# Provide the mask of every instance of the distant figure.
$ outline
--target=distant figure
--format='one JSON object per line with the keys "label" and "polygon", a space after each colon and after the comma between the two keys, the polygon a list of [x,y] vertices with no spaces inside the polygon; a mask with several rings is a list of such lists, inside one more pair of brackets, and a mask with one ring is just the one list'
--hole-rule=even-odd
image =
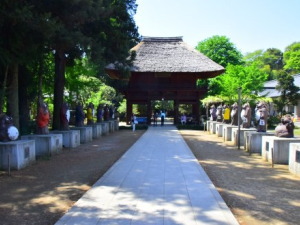
{"label": "distant figure", "polygon": [[165,118],[166,115],[164,111],[162,111],[161,114],[161,126],[164,126],[164,122]]}
{"label": "distant figure", "polygon": [[136,116],[134,115],[136,114],[132,114],[131,120],[132,128],[133,133],[134,132],[136,128],[136,127],[137,122],[138,124]]}
{"label": "distant figure", "polygon": [[49,130],[48,127],[50,119],[50,115],[47,104],[41,101],[40,100],[39,104],[37,116],[36,120],[37,126],[37,134],[49,134]]}
{"label": "distant figure", "polygon": [[279,137],[283,137],[290,138],[294,137],[294,129],[295,127],[291,115],[286,115],[281,119],[281,123],[277,125],[277,127],[275,129],[275,136]]}
{"label": "distant figure", "polygon": [[223,123],[229,124],[230,122],[230,114],[231,112],[229,107],[226,103],[223,107],[222,111],[223,117]]}
{"label": "distant figure", "polygon": [[157,112],[154,112],[153,117],[153,125],[156,126],[157,126],[157,122],[158,114]]}
{"label": "distant figure", "polygon": [[238,115],[239,117],[238,112],[238,105],[239,104],[235,103],[232,105],[231,114],[231,124],[237,126],[238,126]]}
{"label": "distant figure", "polygon": [[63,130],[69,130],[70,113],[69,107],[67,103],[65,102],[64,102],[61,108],[60,113],[60,129]]}
{"label": "distant figure", "polygon": [[250,105],[249,103],[245,103],[242,107],[241,115],[242,123],[242,127],[245,128],[250,128],[251,124],[251,110]]}
{"label": "distant figure", "polygon": [[79,103],[78,103],[75,110],[75,125],[76,127],[80,127],[84,126],[84,122],[85,116],[82,105]]}
{"label": "distant figure", "polygon": [[256,107],[255,112],[256,112],[255,115],[257,122],[257,132],[266,132],[267,130],[267,122],[269,114],[268,113],[267,104],[264,102],[259,102]]}
{"label": "distant figure", "polygon": [[216,121],[217,118],[215,105],[212,105],[210,109],[210,120],[212,121]]}
{"label": "distant figure", "polygon": [[13,121],[12,117],[5,115],[7,114],[2,113],[1,115],[0,113],[0,140],[1,142],[5,142],[17,140],[19,136],[19,132],[18,129],[14,126],[13,125]]}
{"label": "distant figure", "polygon": [[181,124],[184,125],[187,123],[187,118],[185,114],[184,113],[181,117]]}

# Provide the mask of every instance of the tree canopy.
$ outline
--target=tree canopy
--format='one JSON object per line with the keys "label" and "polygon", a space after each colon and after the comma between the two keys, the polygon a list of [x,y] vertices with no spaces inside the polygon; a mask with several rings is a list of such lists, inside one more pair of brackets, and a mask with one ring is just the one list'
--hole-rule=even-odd
{"label": "tree canopy", "polygon": [[216,35],[199,42],[196,48],[196,49],[217,63],[221,65],[225,68],[229,64],[235,65],[239,65],[243,64],[243,57],[240,51],[238,51],[234,44],[225,36],[220,36]]}

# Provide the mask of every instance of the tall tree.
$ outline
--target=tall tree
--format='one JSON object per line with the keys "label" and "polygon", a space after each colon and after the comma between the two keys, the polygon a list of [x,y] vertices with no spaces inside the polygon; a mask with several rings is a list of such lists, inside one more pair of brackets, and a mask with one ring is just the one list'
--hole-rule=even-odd
{"label": "tall tree", "polygon": [[284,66],[284,70],[285,69],[291,74],[299,73],[300,71],[300,42],[296,42],[286,47],[284,54],[284,61],[286,65]]}
{"label": "tall tree", "polygon": [[234,44],[230,41],[230,39],[225,36],[220,36],[216,35],[206,39],[198,43],[196,47],[196,49],[217,63],[221,65],[226,68],[227,65],[230,64],[235,65],[239,65],[243,64],[243,57],[240,51],[238,51]]}
{"label": "tall tree", "polygon": [[281,70],[279,74],[278,72],[277,79],[278,83],[276,87],[275,87],[281,94],[279,98],[274,100],[274,102],[281,113],[282,115],[284,107],[284,106],[291,105],[297,105],[300,94],[299,95],[300,88],[295,85],[294,82],[294,77],[283,70]]}
{"label": "tall tree", "polygon": [[[13,117],[16,126],[19,128],[19,109],[18,105],[19,101],[18,96],[18,77],[19,65],[28,63],[30,60],[30,55],[34,55],[38,50],[40,46],[40,40],[43,35],[40,31],[43,26],[47,27],[48,22],[36,14],[36,12],[31,4],[29,0],[19,1],[14,1],[4,0],[0,2],[0,29],[1,33],[0,40],[0,64],[2,71],[0,72],[2,92],[0,98],[1,104],[5,102],[4,97],[7,96],[7,113]],[[3,107],[1,106],[1,111]]]}

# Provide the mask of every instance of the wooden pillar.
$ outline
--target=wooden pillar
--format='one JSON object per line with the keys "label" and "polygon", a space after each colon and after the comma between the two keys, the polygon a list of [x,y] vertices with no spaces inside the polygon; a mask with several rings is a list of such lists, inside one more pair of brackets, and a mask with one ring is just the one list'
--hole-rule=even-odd
{"label": "wooden pillar", "polygon": [[129,125],[131,121],[132,111],[132,104],[131,100],[127,99],[126,108],[126,124]]}
{"label": "wooden pillar", "polygon": [[179,115],[179,102],[176,98],[174,101],[174,123],[175,125],[179,123],[179,119],[178,121]]}
{"label": "wooden pillar", "polygon": [[151,101],[152,100],[148,100],[147,103],[147,124],[150,125],[151,125],[152,112]]}
{"label": "wooden pillar", "polygon": [[196,122],[197,120],[197,124],[199,124],[200,118],[200,101],[198,100],[195,101],[197,102],[193,104],[193,114],[195,117]]}

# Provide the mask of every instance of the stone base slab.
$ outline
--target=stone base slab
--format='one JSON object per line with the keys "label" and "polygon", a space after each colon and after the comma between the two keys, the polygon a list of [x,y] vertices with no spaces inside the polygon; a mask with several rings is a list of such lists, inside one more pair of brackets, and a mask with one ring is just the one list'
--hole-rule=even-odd
{"label": "stone base slab", "polygon": [[35,145],[36,157],[45,156],[51,156],[51,155],[60,153],[62,150],[62,134],[45,134],[43,135],[33,134],[31,135],[25,135],[21,136],[21,139],[24,140],[33,140],[35,141]]}
{"label": "stone base slab", "polygon": [[300,176],[300,142],[298,143],[292,143],[290,144],[289,153],[289,171],[294,174]]}
{"label": "stone base slab", "polygon": [[75,148],[80,145],[80,130],[66,130],[62,131],[58,130],[57,131],[55,130],[56,131],[51,131],[51,133],[56,134],[62,134],[63,140],[63,147],[70,148]]}
{"label": "stone base slab", "polygon": [[231,125],[224,125],[223,128],[223,140],[224,142],[229,141],[233,140],[232,139],[232,130],[233,128],[237,128],[237,126]]}
{"label": "stone base slab", "polygon": [[93,134],[93,130],[91,126],[83,126],[81,127],[73,127],[70,129],[75,130],[79,130],[80,132],[80,143],[82,144],[87,143],[92,141]]}
{"label": "stone base slab", "polygon": [[289,149],[290,143],[295,143],[300,142],[300,138],[284,138],[273,136],[262,136],[262,158],[267,161],[276,164],[288,164],[289,160]]}
{"label": "stone base slab", "polygon": [[10,169],[17,170],[24,168],[36,160],[35,149],[35,141],[33,140],[16,140],[18,141],[4,142],[0,142],[0,168],[6,170]]}
{"label": "stone base slab", "polygon": [[245,143],[244,148],[247,152],[252,153],[257,153],[261,154],[262,152],[262,137],[265,136],[274,136],[274,133],[266,132],[249,131],[245,131],[244,133],[244,137]]}
{"label": "stone base slab", "polygon": [[[256,128],[240,128],[240,146],[244,146],[245,144],[245,138],[244,133],[247,131],[256,131]],[[232,135],[231,142],[234,144],[232,145],[238,146],[238,127],[232,129]]]}

